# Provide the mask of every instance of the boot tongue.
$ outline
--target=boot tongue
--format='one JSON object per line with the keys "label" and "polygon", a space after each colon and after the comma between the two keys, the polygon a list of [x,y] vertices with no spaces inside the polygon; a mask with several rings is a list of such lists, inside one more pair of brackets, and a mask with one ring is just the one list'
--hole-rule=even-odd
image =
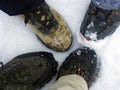
{"label": "boot tongue", "polygon": [[[35,25],[43,34],[50,34],[53,33],[54,31],[56,31],[57,27],[58,27],[58,23],[54,16],[52,15],[51,11],[49,10],[48,11],[41,11],[41,13],[40,14],[38,14],[37,18],[36,18],[36,25]],[[39,16],[41,16],[39,17]],[[41,14],[41,15],[40,15]],[[40,18],[40,19],[39,18]],[[38,19],[39,19],[39,20]]]}
{"label": "boot tongue", "polygon": [[48,5],[44,2],[40,7],[36,7],[38,8],[31,13],[25,15],[25,22],[29,22],[28,21],[33,25],[41,32],[44,34],[50,34],[54,32],[54,30],[55,32],[58,26],[58,22],[57,21],[50,10]]}

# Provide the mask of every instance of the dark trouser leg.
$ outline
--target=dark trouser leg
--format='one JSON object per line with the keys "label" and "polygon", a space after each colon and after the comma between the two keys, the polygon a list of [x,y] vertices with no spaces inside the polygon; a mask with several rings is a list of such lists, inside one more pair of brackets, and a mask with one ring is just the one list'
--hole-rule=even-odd
{"label": "dark trouser leg", "polygon": [[93,3],[98,7],[103,9],[112,10],[116,10],[120,9],[120,0],[92,0]]}
{"label": "dark trouser leg", "polygon": [[0,9],[9,15],[12,15],[10,16],[15,15],[16,15],[28,13],[35,9],[37,7],[41,5],[45,0],[0,0]]}

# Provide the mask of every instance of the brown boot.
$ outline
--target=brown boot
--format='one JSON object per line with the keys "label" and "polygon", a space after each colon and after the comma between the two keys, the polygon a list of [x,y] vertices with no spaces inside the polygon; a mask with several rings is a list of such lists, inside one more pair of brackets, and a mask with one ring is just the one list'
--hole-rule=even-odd
{"label": "brown boot", "polygon": [[98,60],[95,52],[92,50],[88,48],[80,48],[76,50],[69,55],[63,63],[61,67],[60,66],[60,70],[58,74],[58,78],[65,75],[76,74],[82,76],[86,81],[89,87],[90,87],[90,86],[94,80],[95,80],[97,75],[98,75],[99,68],[97,67],[98,61],[96,60]]}
{"label": "brown boot", "polygon": [[26,24],[28,21],[32,26],[35,33],[42,42],[48,47],[56,51],[64,51],[68,49],[71,45],[72,41],[72,35],[70,30],[68,26],[61,16],[53,9],[52,8],[48,6],[48,4],[44,2],[42,5],[32,12],[28,14],[25,14],[25,20]]}

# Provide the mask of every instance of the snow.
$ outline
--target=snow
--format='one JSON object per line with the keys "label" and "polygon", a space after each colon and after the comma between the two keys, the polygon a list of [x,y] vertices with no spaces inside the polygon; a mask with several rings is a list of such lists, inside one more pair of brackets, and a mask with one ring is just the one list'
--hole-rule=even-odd
{"label": "snow", "polygon": [[[91,0],[46,0],[46,2],[61,14],[68,24],[73,34],[73,43],[71,47],[68,51],[64,52],[56,52],[49,49],[40,42],[32,31],[32,30],[29,25],[25,25],[23,20],[18,16],[13,16],[11,17],[1,11],[0,12],[0,61],[3,61],[5,65],[5,63],[6,63],[18,55],[30,52],[41,51],[45,51],[50,52],[54,54],[55,58],[59,63],[59,67],[61,64],[70,53],[79,47],[83,46],[81,45],[87,46],[94,49],[99,57],[100,60],[102,64],[100,74],[97,80],[90,89],[91,90],[120,90],[120,67],[119,69],[120,61],[120,57],[119,52],[120,54],[120,47],[119,49],[120,44],[119,39],[120,41],[120,26],[113,35],[105,38],[104,40],[96,41],[97,42],[91,41],[87,41],[83,38],[79,32],[79,29],[84,16],[87,9],[89,5],[90,1]],[[55,77],[52,81],[43,88],[39,90],[45,90],[55,82]]]}

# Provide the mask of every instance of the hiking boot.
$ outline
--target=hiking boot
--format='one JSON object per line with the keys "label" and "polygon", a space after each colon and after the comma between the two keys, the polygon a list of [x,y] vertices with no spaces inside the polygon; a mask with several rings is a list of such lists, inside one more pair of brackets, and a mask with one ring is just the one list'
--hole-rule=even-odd
{"label": "hiking boot", "polygon": [[53,75],[54,77],[57,71],[57,68],[58,64],[55,60],[52,54],[51,53],[43,52],[36,52],[34,53],[30,53],[22,55],[19,56],[15,58],[6,64],[1,67],[0,70],[0,88],[1,88],[0,90],[34,90],[38,88],[41,88],[43,86],[53,78]]}
{"label": "hiking boot", "polygon": [[88,48],[84,47],[85,48],[80,48],[71,53],[66,59],[63,63],[61,67],[60,66],[60,70],[58,74],[58,78],[62,76],[73,74],[76,74],[82,76],[86,81],[88,85],[89,88],[94,80],[95,82],[96,77],[98,74],[99,70],[98,65],[98,61],[96,53],[92,50]]}
{"label": "hiking boot", "polygon": [[96,6],[91,2],[91,3],[87,11],[83,21],[82,22],[81,26],[80,31],[84,37],[90,40],[91,38],[91,40],[104,39],[105,37],[110,35],[113,34],[113,33],[117,28],[120,24],[120,10],[107,10],[99,8]]}
{"label": "hiking boot", "polygon": [[72,41],[72,37],[71,32],[68,26],[61,16],[53,9],[52,8],[48,6],[46,2],[44,2],[44,3],[32,12],[31,13],[25,14],[25,23],[27,23],[27,22],[31,24],[35,33],[37,36],[42,42],[43,43],[49,48],[50,48],[56,51],[64,51],[68,49],[71,45]]}

